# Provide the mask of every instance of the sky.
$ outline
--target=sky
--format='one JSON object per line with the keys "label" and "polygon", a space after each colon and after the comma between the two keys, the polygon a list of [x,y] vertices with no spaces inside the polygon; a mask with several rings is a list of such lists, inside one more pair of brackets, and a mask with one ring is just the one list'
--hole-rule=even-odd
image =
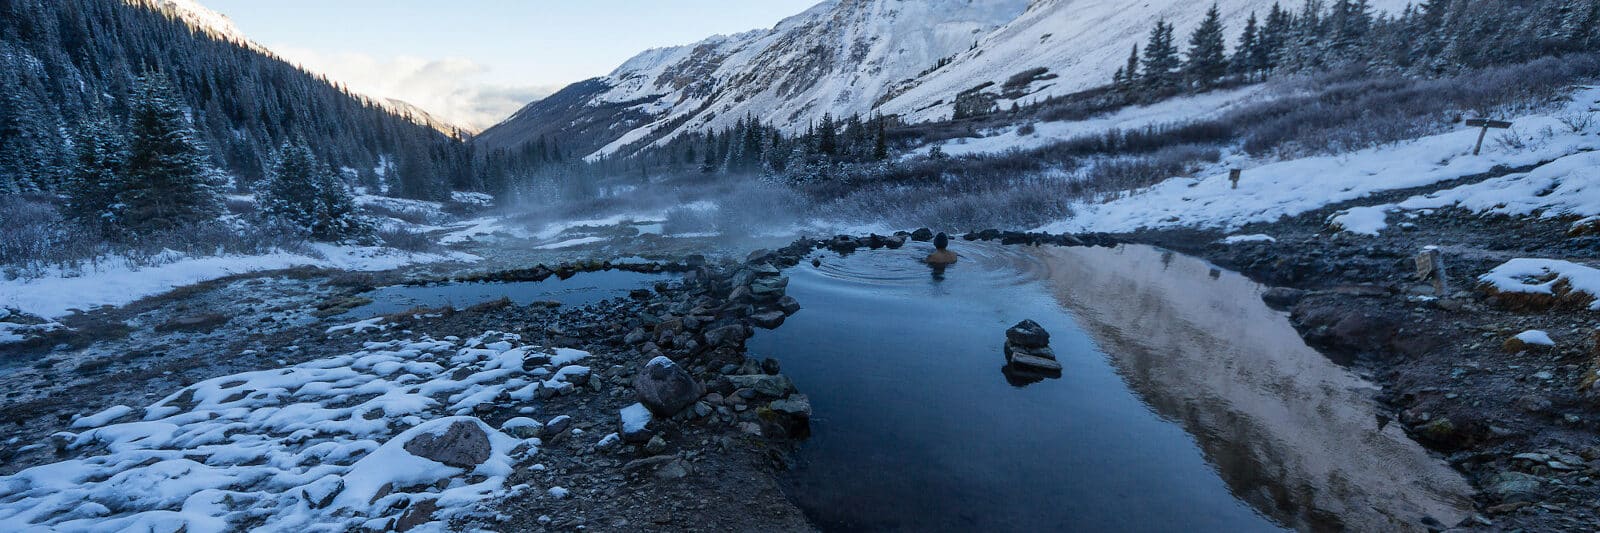
{"label": "sky", "polygon": [[816,0],[204,0],[203,5],[228,16],[245,35],[289,60],[348,85],[351,89],[373,96],[404,100],[447,120],[476,129],[487,128],[532,101],[573,82],[607,74],[624,61],[649,48],[687,44],[715,35],[767,28],[816,4]]}

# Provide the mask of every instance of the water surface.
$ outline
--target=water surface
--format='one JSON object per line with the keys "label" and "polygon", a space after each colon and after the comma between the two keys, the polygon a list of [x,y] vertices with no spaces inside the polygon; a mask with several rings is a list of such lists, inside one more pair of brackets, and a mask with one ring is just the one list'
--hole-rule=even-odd
{"label": "water surface", "polygon": [[643,273],[618,270],[579,273],[565,280],[553,276],[543,281],[446,283],[421,286],[393,286],[380,288],[361,295],[374,301],[352,310],[345,316],[362,319],[402,312],[417,308],[439,308],[447,306],[460,310],[482,303],[508,298],[518,305],[547,301],[558,302],[565,306],[586,306],[606,299],[626,296],[631,290],[652,288],[656,283],[682,278],[680,274],[662,273]]}
{"label": "water surface", "polygon": [[[1255,286],[1197,260],[1146,248],[1104,249],[1029,248],[957,242],[962,262],[940,273],[917,261],[930,250],[919,243],[901,250],[819,255],[823,265],[791,268],[789,292],[806,307],[777,330],[759,333],[751,342],[752,355],[776,357],[814,404],[813,433],[786,482],[790,495],[814,521],[827,530],[1138,531],[1259,531],[1374,526],[1390,529],[1415,528],[1424,515],[1449,523],[1460,519],[1466,485],[1446,467],[1394,430],[1377,430],[1367,386],[1303,345],[1284,319],[1261,305]],[[1022,319],[1034,319],[1052,333],[1052,345],[1065,368],[1060,379],[1019,379],[1002,371],[1004,330]],[[1381,482],[1368,479],[1380,472],[1385,477],[1420,476],[1421,482]],[[1343,402],[1327,428],[1322,402]],[[1190,287],[1202,287],[1203,298],[1185,297]],[[1338,439],[1333,432],[1370,432]],[[1305,379],[1270,379],[1301,372]],[[1376,460],[1355,458],[1376,449]],[[1375,489],[1348,486],[1373,481]],[[1232,314],[1207,313],[1217,306]]]}

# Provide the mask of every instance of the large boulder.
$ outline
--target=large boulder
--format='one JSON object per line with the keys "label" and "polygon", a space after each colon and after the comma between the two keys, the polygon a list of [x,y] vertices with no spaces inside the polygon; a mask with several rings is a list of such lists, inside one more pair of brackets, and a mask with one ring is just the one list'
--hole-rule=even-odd
{"label": "large boulder", "polygon": [[734,387],[742,389],[747,388],[753,390],[755,393],[769,397],[784,397],[794,388],[792,382],[786,377],[782,375],[758,374],[754,375],[745,375],[725,376]]}
{"label": "large boulder", "polygon": [[685,370],[667,357],[655,357],[635,376],[634,385],[638,401],[658,417],[666,418],[674,415],[695,402],[704,394],[704,386],[696,380]]}
{"label": "large boulder", "polygon": [[704,334],[705,339],[710,347],[720,347],[724,346],[735,347],[742,346],[743,342],[749,337],[749,333],[744,325],[734,324],[708,330]]}
{"label": "large boulder", "polygon": [[467,420],[459,420],[451,424],[443,433],[417,435],[403,445],[403,449],[411,454],[453,467],[471,470],[487,461],[491,455],[492,447],[489,437],[480,424]]}

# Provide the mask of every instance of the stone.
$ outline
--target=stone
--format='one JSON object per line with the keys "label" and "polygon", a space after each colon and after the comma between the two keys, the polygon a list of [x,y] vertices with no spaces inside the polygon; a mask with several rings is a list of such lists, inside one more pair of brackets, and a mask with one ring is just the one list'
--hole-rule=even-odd
{"label": "stone", "polygon": [[783,324],[786,319],[785,313],[780,310],[756,313],[750,317],[751,321],[758,327],[766,329],[775,329]]}
{"label": "stone", "polygon": [[778,308],[786,314],[792,315],[801,309],[801,304],[795,298],[786,295],[778,300],[777,304]]}
{"label": "stone", "polygon": [[1024,320],[1006,331],[1006,335],[1008,342],[1020,347],[1029,348],[1045,347],[1049,345],[1050,334],[1042,326],[1031,320]]}
{"label": "stone", "polygon": [[793,390],[792,382],[784,375],[773,375],[759,374],[757,375],[742,375],[725,377],[736,387],[742,389],[748,388],[757,394],[769,397],[783,397]]}
{"label": "stone", "polygon": [[645,366],[635,377],[634,386],[638,401],[656,415],[663,418],[671,417],[696,401],[704,394],[704,386],[692,377],[688,372],[667,357],[657,357],[648,362]]}
{"label": "stone", "polygon": [[1019,351],[1013,353],[1010,359],[1010,363],[1017,366],[1047,372],[1051,372],[1060,373],[1063,367],[1058,361]]}
{"label": "stone", "polygon": [[659,435],[655,435],[650,438],[645,446],[645,451],[652,455],[658,455],[666,451],[667,445],[666,441]]}
{"label": "stone", "polygon": [[316,509],[324,508],[331,504],[334,498],[344,490],[345,484],[343,479],[334,475],[329,475],[302,488],[301,493],[302,498],[311,508]]}
{"label": "stone", "polygon": [[1536,476],[1519,472],[1509,471],[1497,474],[1491,478],[1487,484],[1489,493],[1494,494],[1502,503],[1534,502],[1539,499],[1544,480]]}
{"label": "stone", "polygon": [[782,276],[762,278],[751,283],[750,288],[753,295],[758,298],[775,298],[779,297],[784,293],[789,282],[789,278]]}
{"label": "stone", "polygon": [[754,295],[752,292],[750,287],[745,285],[741,285],[735,287],[730,293],[729,300],[735,302],[747,302],[754,299]]}
{"label": "stone", "polygon": [[792,394],[787,398],[773,401],[769,405],[769,409],[775,412],[786,415],[806,419],[810,419],[812,412],[812,408],[807,396],[803,394]]}
{"label": "stone", "polygon": [[655,476],[659,479],[668,480],[680,479],[688,476],[688,469],[681,459],[675,459],[666,463],[655,472]]}
{"label": "stone", "polygon": [[1432,283],[1435,296],[1443,297],[1448,294],[1448,278],[1441,252],[1436,246],[1426,246],[1414,259],[1416,270],[1416,280]]}
{"label": "stone", "polygon": [[648,339],[648,335],[643,328],[635,328],[624,337],[624,343],[628,345],[636,345],[644,343]]}
{"label": "stone", "polygon": [[394,525],[394,531],[404,532],[433,521],[434,515],[439,509],[434,499],[420,499],[411,504]]}
{"label": "stone", "polygon": [[724,346],[735,347],[740,347],[748,337],[748,333],[743,325],[734,324],[713,329],[705,332],[704,337],[710,347],[720,347]]}
{"label": "stone", "polygon": [[553,418],[543,426],[541,433],[542,437],[547,438],[564,433],[571,427],[572,421],[571,417],[567,415],[561,415]]}
{"label": "stone", "polygon": [[1278,309],[1286,309],[1294,306],[1304,297],[1305,292],[1301,290],[1284,287],[1273,287],[1264,292],[1261,297],[1264,303],[1271,307]]}
{"label": "stone", "polygon": [[403,449],[414,455],[458,468],[471,470],[489,459],[492,447],[488,435],[479,424],[468,420],[456,420],[442,434],[418,434],[404,445]]}

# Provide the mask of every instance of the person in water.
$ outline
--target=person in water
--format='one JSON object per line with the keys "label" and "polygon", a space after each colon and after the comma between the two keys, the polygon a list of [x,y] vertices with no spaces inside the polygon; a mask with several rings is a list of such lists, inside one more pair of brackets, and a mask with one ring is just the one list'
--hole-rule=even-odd
{"label": "person in water", "polygon": [[934,239],[934,243],[936,250],[925,259],[928,264],[937,266],[941,266],[953,264],[957,261],[957,255],[947,249],[949,242],[949,238],[945,233],[941,232]]}

